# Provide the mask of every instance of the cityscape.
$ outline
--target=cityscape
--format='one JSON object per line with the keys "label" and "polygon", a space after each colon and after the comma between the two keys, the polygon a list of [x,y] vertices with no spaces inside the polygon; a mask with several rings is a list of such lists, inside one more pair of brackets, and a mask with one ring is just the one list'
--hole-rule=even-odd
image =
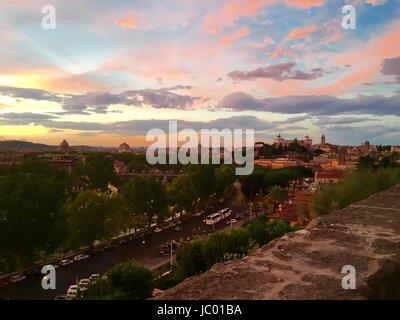
{"label": "cityscape", "polygon": [[[196,1],[98,1],[96,5],[87,1],[54,2],[47,5],[39,1],[3,2],[0,14],[0,259],[0,302],[19,300],[144,300],[157,301],[201,300],[239,301],[254,300],[400,300],[400,286],[400,5],[399,1],[250,0]],[[184,309],[166,304],[155,314],[180,316],[242,314],[240,302]]]}

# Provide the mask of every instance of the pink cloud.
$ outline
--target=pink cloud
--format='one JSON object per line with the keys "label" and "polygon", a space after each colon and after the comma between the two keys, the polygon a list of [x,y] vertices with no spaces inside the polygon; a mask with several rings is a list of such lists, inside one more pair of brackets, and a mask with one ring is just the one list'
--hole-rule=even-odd
{"label": "pink cloud", "polygon": [[141,28],[145,26],[145,22],[143,18],[139,18],[139,13],[135,11],[131,11],[125,17],[118,19],[117,19],[113,22],[120,27],[126,29],[135,30]]}
{"label": "pink cloud", "polygon": [[208,33],[217,34],[225,27],[233,27],[237,20],[242,17],[251,17],[256,16],[261,8],[270,5],[282,2],[289,6],[305,9],[320,6],[324,4],[325,0],[236,0],[234,1],[227,1],[220,10],[216,13],[206,15],[203,20],[203,30]]}
{"label": "pink cloud", "polygon": [[237,40],[246,36],[250,33],[250,29],[246,27],[244,27],[235,31],[234,33],[224,36],[220,38],[219,42],[222,46],[226,47],[230,46],[236,42]]}
{"label": "pink cloud", "polygon": [[372,38],[367,43],[349,51],[340,54],[334,57],[330,62],[331,64],[339,66],[347,65],[351,66],[345,74],[332,83],[317,89],[315,93],[320,94],[337,94],[347,92],[359,84],[371,81],[380,74],[382,61],[384,59],[393,58],[400,55],[400,43],[398,40],[398,36],[400,33],[400,22],[393,23],[382,36]]}

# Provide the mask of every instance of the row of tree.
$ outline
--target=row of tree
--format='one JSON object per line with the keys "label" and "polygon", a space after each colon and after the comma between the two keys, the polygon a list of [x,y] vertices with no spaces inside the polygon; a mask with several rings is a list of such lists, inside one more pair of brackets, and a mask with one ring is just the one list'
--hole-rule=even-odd
{"label": "row of tree", "polygon": [[162,222],[166,216],[182,210],[188,211],[202,208],[230,192],[235,176],[233,167],[229,166],[216,167],[211,165],[188,166],[180,176],[167,186],[155,178],[138,176],[126,181],[119,179],[114,173],[112,160],[105,154],[89,154],[85,161],[80,163],[69,173],[58,169],[43,161],[31,160],[5,169],[0,177],[0,272],[6,272],[21,268],[43,258],[70,250],[92,245],[97,241],[109,239],[127,230],[149,226],[155,218]]}

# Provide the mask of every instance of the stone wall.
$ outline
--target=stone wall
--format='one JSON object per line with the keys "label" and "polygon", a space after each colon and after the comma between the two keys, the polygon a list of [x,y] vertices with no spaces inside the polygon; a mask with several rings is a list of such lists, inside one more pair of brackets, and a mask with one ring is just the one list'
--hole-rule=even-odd
{"label": "stone wall", "polygon": [[[191,277],[160,295],[156,299],[372,299],[400,299],[400,186],[396,186],[383,192],[374,195],[369,198],[342,209],[316,219],[304,230],[288,234],[262,247],[242,259],[217,264],[210,270],[202,275]],[[341,272],[343,265],[353,265],[356,270],[356,290],[346,290],[342,289],[342,279],[345,275]]]}

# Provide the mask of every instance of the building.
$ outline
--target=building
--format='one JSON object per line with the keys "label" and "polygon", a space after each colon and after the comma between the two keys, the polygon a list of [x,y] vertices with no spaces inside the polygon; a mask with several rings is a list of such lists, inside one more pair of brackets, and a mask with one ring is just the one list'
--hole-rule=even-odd
{"label": "building", "polygon": [[125,142],[121,144],[118,148],[118,153],[124,153],[129,152],[131,151],[130,146],[126,143]]}
{"label": "building", "polygon": [[311,148],[313,140],[308,136],[308,134],[304,136],[304,138],[299,140],[295,139],[291,140],[287,139],[281,137],[280,133],[273,139],[273,143],[279,145],[283,145],[288,146],[291,144],[296,142],[305,147],[310,148]]}
{"label": "building", "polygon": [[255,164],[260,165],[266,168],[276,169],[288,167],[300,166],[304,164],[304,161],[298,159],[280,158],[275,158],[273,159],[261,159],[255,160]]}
{"label": "building", "polygon": [[290,201],[283,205],[284,206],[280,205],[279,207],[276,211],[268,216],[269,221],[277,220],[281,220],[287,223],[292,227],[296,225],[301,224],[303,223],[300,212],[299,213],[298,205],[293,203]]}
{"label": "building", "polygon": [[346,172],[343,170],[317,170],[315,173],[315,183],[316,185],[329,184],[333,184],[337,183],[344,178],[344,176]]}
{"label": "building", "polygon": [[325,145],[326,143],[326,138],[324,134],[321,136],[321,145]]}
{"label": "building", "polygon": [[60,144],[60,151],[62,152],[66,152],[70,151],[70,147],[67,141],[64,139]]}

